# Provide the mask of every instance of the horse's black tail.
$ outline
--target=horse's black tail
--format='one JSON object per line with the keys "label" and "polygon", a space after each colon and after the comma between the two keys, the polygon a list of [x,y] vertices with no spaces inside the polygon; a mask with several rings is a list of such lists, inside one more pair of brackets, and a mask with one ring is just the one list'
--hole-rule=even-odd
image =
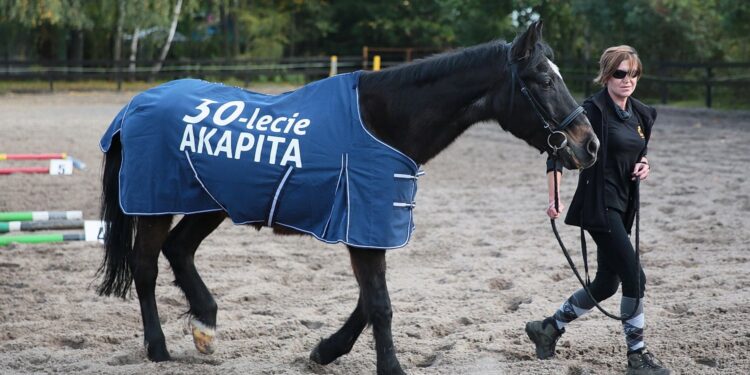
{"label": "horse's black tail", "polygon": [[128,256],[133,248],[133,240],[136,221],[136,217],[126,215],[122,210],[119,203],[119,173],[122,160],[122,152],[119,136],[114,136],[110,148],[105,155],[102,180],[101,217],[105,224],[104,244],[105,248],[104,258],[97,272],[97,276],[103,276],[102,282],[97,289],[98,295],[109,296],[113,294],[122,298],[126,297],[130,289],[133,278],[128,260]]}

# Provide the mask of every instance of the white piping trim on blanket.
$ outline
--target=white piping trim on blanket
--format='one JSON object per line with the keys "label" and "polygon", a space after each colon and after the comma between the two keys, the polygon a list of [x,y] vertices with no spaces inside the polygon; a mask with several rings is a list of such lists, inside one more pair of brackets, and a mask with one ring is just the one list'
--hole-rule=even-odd
{"label": "white piping trim on blanket", "polygon": [[359,104],[359,88],[357,84],[356,93],[356,98],[357,118],[362,128],[365,132],[369,136],[379,143],[389,148],[395,152],[403,156],[407,160],[412,163],[416,170],[419,170],[419,165],[408,156],[402,152],[395,148],[382,141],[369,132],[369,131],[362,120],[360,107]]}
{"label": "white piping trim on blanket", "polygon": [[[118,193],[118,200],[120,207],[124,214],[130,215],[141,216],[147,216],[170,215],[183,215],[198,214],[212,212],[222,211],[227,212],[209,193],[209,197],[211,197],[221,208],[204,210],[192,211],[188,212],[184,211],[153,212],[143,213],[128,211],[125,210],[122,203],[122,195]],[[198,180],[204,190],[208,193],[200,180]],[[120,183],[119,176],[118,174],[118,183]],[[195,172],[194,168],[193,170],[194,174]],[[124,154],[123,159],[124,161]],[[191,166],[192,169],[192,163]],[[197,173],[196,176],[197,179]]]}
{"label": "white piping trim on blanket", "polygon": [[[121,128],[117,130],[116,130],[112,135],[110,139],[110,147],[111,149],[112,142],[112,138],[119,133],[120,133],[121,129]],[[99,145],[101,152],[105,153],[106,155],[106,152],[102,146],[101,141],[100,141]]]}
{"label": "white piping trim on blanket", "polygon": [[295,227],[294,226],[278,222],[275,222],[274,225],[278,225],[286,227],[302,233],[310,235],[318,240],[328,244],[333,244],[342,243],[346,245],[358,248],[377,249],[385,250],[396,249],[401,248],[407,245],[411,237],[411,232],[407,236],[406,241],[399,245],[395,246],[390,246],[386,247],[380,246],[364,246],[350,243],[349,241],[339,240],[331,241],[323,238],[319,236],[312,232]]}
{"label": "white piping trim on blanket", "polygon": [[337,181],[336,188],[334,192],[334,201],[333,203],[330,211],[329,216],[322,232],[321,237],[325,237],[329,225],[333,214],[333,207],[334,207],[336,203],[335,198],[337,196],[339,187],[340,185],[342,176],[344,172],[344,154],[342,154],[341,157],[341,167],[339,176]]}
{"label": "white piping trim on blanket", "polygon": [[[118,172],[118,195],[118,203],[123,213],[127,215],[142,216],[174,215],[180,215],[197,214],[220,211],[227,211],[219,204],[222,208],[185,212],[187,211],[176,211],[156,212],[140,213],[142,212],[126,211],[122,202],[122,195],[120,190],[122,186],[121,176],[125,161],[125,151],[124,147],[121,147],[121,157],[122,163],[119,171]],[[135,96],[128,103],[122,117],[120,127],[118,130],[113,133],[110,139],[110,148],[111,146],[112,138],[119,133],[122,136],[124,121],[128,113],[129,108]],[[104,151],[100,141],[100,150],[105,153],[110,151]],[[218,203],[214,198],[214,202]]]}
{"label": "white piping trim on blanket", "polygon": [[288,178],[294,167],[290,165],[276,190],[268,217],[267,224],[269,227],[272,226],[274,213],[275,213],[276,206],[280,193],[284,186]]}
{"label": "white piping trim on blanket", "polygon": [[[418,164],[408,156],[399,150],[380,140],[371,133],[364,124],[362,119],[359,98],[359,85],[356,86],[356,100],[357,118],[364,132],[377,142],[387,147],[397,153],[401,155],[413,165],[415,170],[417,170],[416,177],[418,177],[425,174],[424,170],[422,170]],[[406,242],[402,245],[397,247],[402,247],[406,245],[410,239],[413,231],[411,228],[413,225],[413,210],[409,210],[409,230],[407,230],[407,235]],[[412,187],[412,199],[414,199],[414,195],[415,183]],[[348,241],[348,226],[347,228],[347,243]]]}
{"label": "white piping trim on blanket", "polygon": [[[182,211],[173,211],[154,213],[139,213],[135,212],[123,211],[124,214],[134,216],[148,216],[171,215],[188,215],[206,213],[210,212],[225,211],[220,208],[219,209],[215,209],[195,211],[186,212]],[[239,222],[234,224],[240,224]]]}
{"label": "white piping trim on blanket", "polygon": [[[122,170],[124,166],[125,160],[124,149],[121,145],[121,165],[118,171],[118,203],[122,211],[127,214],[122,203],[122,181],[121,183]],[[110,149],[112,145],[112,138],[114,138],[114,135],[120,132],[122,128],[123,122],[128,110],[131,102],[132,102],[132,98],[128,103],[121,122],[120,127],[112,136],[110,139]],[[106,153],[103,148],[100,141],[99,147],[101,151],[106,154]],[[106,161],[106,155],[105,156]]]}
{"label": "white piping trim on blanket", "polygon": [[[111,148],[112,138],[117,134],[120,132],[124,123],[124,120],[126,116],[129,109],[130,104],[131,104],[134,97],[128,102],[128,104],[124,112],[123,111],[123,116],[121,120],[120,127],[118,130],[113,133],[110,139],[110,146]],[[107,153],[106,152],[103,148],[100,141],[99,145],[100,149],[103,153]],[[119,184],[119,179],[118,182]]]}
{"label": "white piping trim on blanket", "polygon": [[225,212],[228,212],[224,206],[217,201],[214,197],[208,190],[198,175],[196,170],[194,167],[187,150],[184,151],[185,154],[190,167],[194,173],[194,175],[196,179],[204,190],[214,202],[220,206]]}
{"label": "white piping trim on blanket", "polygon": [[350,209],[351,208],[350,201],[349,185],[350,185],[349,181],[348,166],[348,154],[345,154],[345,165],[346,183],[346,187],[347,209],[347,222],[346,233],[345,237],[348,244],[349,238],[350,220],[351,216]]}

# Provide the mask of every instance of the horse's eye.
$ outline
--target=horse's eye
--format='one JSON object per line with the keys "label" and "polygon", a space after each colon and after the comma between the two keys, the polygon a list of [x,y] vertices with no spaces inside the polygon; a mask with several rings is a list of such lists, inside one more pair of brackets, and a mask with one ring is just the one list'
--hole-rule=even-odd
{"label": "horse's eye", "polygon": [[544,84],[545,88],[551,88],[553,84],[552,80],[553,79],[549,78],[545,80]]}

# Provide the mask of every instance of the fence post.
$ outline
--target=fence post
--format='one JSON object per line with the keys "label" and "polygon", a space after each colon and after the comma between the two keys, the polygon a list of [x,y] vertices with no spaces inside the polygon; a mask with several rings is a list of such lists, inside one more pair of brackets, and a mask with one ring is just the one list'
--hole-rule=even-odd
{"label": "fence post", "polygon": [[54,92],[54,81],[53,72],[48,63],[47,66],[47,72],[49,83],[49,88],[50,92]]}
{"label": "fence post", "polygon": [[711,108],[712,106],[712,83],[713,73],[712,68],[709,64],[706,68],[706,97],[705,99],[706,107]]}
{"label": "fence post", "polygon": [[121,67],[122,65],[121,60],[116,60],[115,63],[115,71],[117,83],[117,90],[118,92],[122,90],[122,74]]}
{"label": "fence post", "polygon": [[667,72],[667,68],[664,62],[660,62],[658,70],[659,74],[660,86],[661,104],[667,105],[668,100],[668,91],[667,76],[666,78]]}
{"label": "fence post", "polygon": [[363,46],[362,53],[362,68],[363,70],[367,70],[368,69],[369,57],[369,51],[367,46]]}
{"label": "fence post", "polygon": [[332,55],[330,58],[330,67],[329,76],[333,76],[337,74],[337,55]]}
{"label": "fence post", "polygon": [[588,98],[591,94],[591,81],[589,78],[589,64],[587,60],[583,59],[582,63],[584,67],[584,98]]}
{"label": "fence post", "polygon": [[381,59],[380,55],[375,55],[373,58],[373,71],[379,71],[381,68]]}

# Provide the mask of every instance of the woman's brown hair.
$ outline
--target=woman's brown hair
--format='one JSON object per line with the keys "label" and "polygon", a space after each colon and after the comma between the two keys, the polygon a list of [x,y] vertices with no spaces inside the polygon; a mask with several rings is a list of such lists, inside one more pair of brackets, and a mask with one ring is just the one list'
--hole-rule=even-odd
{"label": "woman's brown hair", "polygon": [[594,82],[602,86],[606,86],[606,82],[618,68],[621,62],[626,60],[630,61],[630,71],[627,73],[631,76],[638,77],[642,74],[642,64],[636,50],[632,47],[627,45],[620,45],[607,48],[600,57],[599,64],[600,68],[598,76],[594,80]]}

